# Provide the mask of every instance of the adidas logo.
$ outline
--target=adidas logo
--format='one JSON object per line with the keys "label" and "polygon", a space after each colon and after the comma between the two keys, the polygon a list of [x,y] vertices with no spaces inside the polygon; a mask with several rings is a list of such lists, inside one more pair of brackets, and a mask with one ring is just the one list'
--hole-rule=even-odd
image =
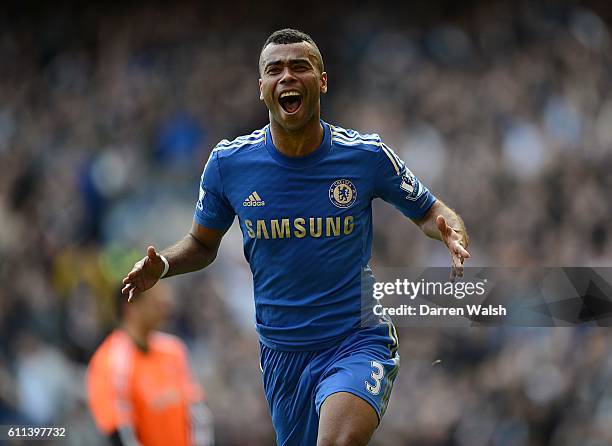
{"label": "adidas logo", "polygon": [[243,205],[244,206],[250,207],[255,206],[265,206],[265,203],[261,198],[255,190],[253,193],[252,193],[244,200]]}

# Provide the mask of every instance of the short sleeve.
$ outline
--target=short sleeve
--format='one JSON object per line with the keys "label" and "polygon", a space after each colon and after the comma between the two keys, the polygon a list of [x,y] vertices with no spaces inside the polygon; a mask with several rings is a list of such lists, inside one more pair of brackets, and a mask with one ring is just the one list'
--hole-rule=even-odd
{"label": "short sleeve", "polygon": [[381,143],[378,153],[376,178],[375,181],[375,195],[392,204],[405,215],[410,218],[417,220],[423,217],[437,199],[435,197],[406,166],[399,156],[385,144]]}
{"label": "short sleeve", "polygon": [[218,158],[218,152],[213,150],[204,168],[200,181],[199,194],[194,213],[194,220],[200,225],[208,228],[225,230],[232,224],[235,213],[224,193]]}
{"label": "short sleeve", "polygon": [[109,434],[123,428],[129,428],[133,423],[133,408],[130,387],[130,375],[132,368],[132,354],[128,344],[124,340],[114,336],[111,342],[103,348],[98,350],[93,357],[87,370],[87,381],[88,401],[90,409],[97,426],[102,432]]}
{"label": "short sleeve", "polygon": [[108,372],[103,367],[103,360],[98,352],[93,358],[88,367],[86,377],[89,406],[95,422],[99,429],[105,433],[109,433],[116,429],[118,425],[118,418],[116,409],[117,405],[114,400],[113,389],[109,383],[110,379]]}

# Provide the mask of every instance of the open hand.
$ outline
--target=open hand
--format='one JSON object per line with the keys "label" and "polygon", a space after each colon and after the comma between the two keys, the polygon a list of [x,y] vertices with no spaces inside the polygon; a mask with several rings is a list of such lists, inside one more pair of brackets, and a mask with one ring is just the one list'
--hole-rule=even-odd
{"label": "open hand", "polygon": [[159,255],[153,246],[149,246],[147,250],[147,256],[135,263],[133,268],[128,275],[124,278],[122,282],[124,286],[121,293],[128,295],[128,303],[132,299],[135,294],[143,292],[151,288],[156,284],[164,270],[164,263]]}
{"label": "open hand", "polygon": [[470,257],[469,253],[466,249],[468,242],[464,233],[458,232],[448,225],[445,219],[442,215],[438,215],[436,219],[436,225],[441,235],[442,240],[448,248],[451,255],[451,273],[450,280],[454,281],[456,277],[463,277],[463,266],[464,260]]}

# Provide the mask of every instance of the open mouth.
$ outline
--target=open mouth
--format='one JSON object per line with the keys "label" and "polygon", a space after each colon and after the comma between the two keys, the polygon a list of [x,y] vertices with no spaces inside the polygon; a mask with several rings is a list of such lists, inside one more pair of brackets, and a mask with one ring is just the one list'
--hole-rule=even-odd
{"label": "open mouth", "polygon": [[288,114],[292,114],[296,112],[300,107],[302,103],[302,97],[300,93],[296,91],[288,91],[281,94],[279,98],[279,103],[283,110]]}

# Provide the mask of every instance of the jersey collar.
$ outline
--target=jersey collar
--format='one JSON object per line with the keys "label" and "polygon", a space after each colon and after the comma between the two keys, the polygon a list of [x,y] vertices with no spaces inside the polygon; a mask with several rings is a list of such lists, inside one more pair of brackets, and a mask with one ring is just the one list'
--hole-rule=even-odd
{"label": "jersey collar", "polygon": [[321,119],[321,124],[324,131],[324,137],[320,146],[309,154],[303,157],[291,157],[284,154],[275,147],[271,137],[270,125],[266,126],[266,131],[265,146],[270,155],[280,164],[290,167],[299,168],[311,166],[315,164],[323,158],[329,151],[331,147],[331,133],[329,125]]}

